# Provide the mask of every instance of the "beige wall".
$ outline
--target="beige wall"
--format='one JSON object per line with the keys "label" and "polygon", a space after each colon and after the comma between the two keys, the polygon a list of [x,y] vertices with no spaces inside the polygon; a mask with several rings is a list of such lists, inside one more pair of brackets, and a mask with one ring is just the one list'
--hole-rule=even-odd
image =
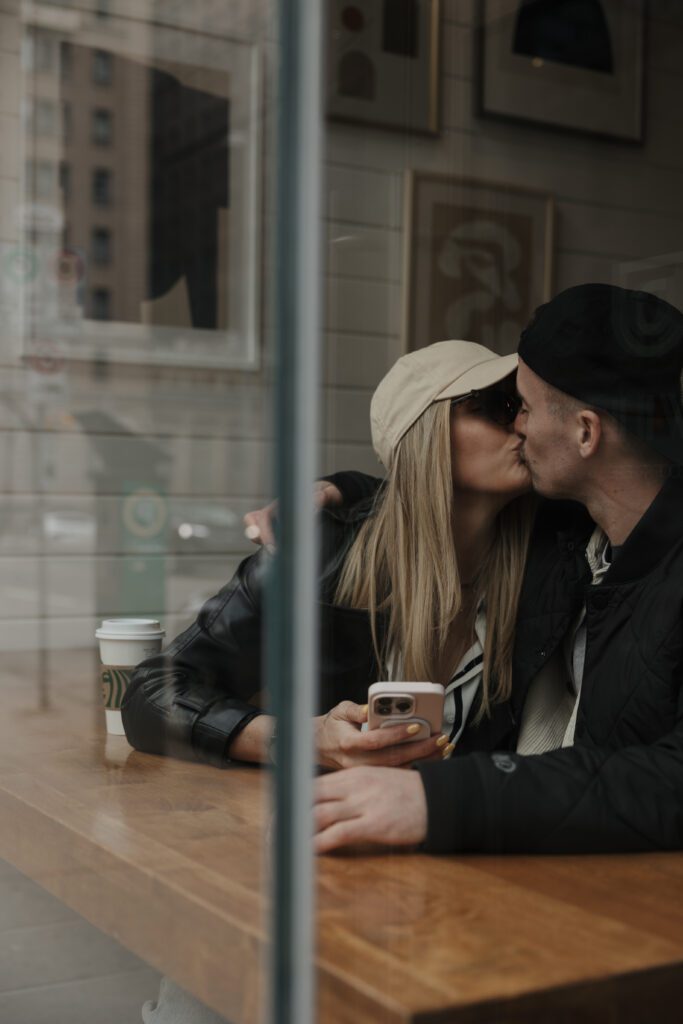
{"label": "beige wall", "polygon": [[[129,588],[141,557],[157,559],[166,579],[163,615],[169,634],[191,619],[199,601],[226,580],[248,547],[241,537],[241,515],[269,494],[271,453],[269,351],[266,345],[265,368],[256,373],[156,369],[74,364],[49,379],[21,366],[19,340],[3,314],[0,331],[0,649],[89,643],[97,614],[141,611],[130,606],[97,607],[97,581],[127,575]],[[683,136],[679,98],[682,83],[683,23],[675,4],[658,5],[650,26],[647,63],[646,145],[636,147],[477,118],[473,112],[473,2],[445,0],[443,51],[443,133],[436,139],[329,124],[325,225],[327,269],[321,467],[374,470],[378,465],[369,445],[368,408],[373,387],[399,353],[402,300],[403,176],[406,169],[431,170],[539,188],[555,196],[558,212],[555,261],[557,289],[586,280],[614,280],[621,263],[672,254],[674,268],[681,264],[683,217]],[[122,493],[115,491],[95,500],[95,475],[105,458],[124,471],[140,441],[156,446],[167,458],[166,496],[168,516],[200,521],[209,508],[233,515],[218,538],[199,555],[176,557],[125,552],[111,525],[121,514]],[[21,160],[18,2],[0,1],[0,242],[15,242]],[[153,6],[155,19],[257,38],[264,46],[266,79],[272,86],[272,23],[253,2],[184,5],[170,1]],[[95,411],[115,416],[121,427],[85,432],[77,416]],[[267,174],[272,174],[272,103],[266,101]],[[662,286],[669,298],[683,304],[677,278],[667,272]],[[69,519],[77,524],[71,536],[66,528]],[[139,18],[141,4],[128,4]],[[273,222],[266,208],[266,232]]]}

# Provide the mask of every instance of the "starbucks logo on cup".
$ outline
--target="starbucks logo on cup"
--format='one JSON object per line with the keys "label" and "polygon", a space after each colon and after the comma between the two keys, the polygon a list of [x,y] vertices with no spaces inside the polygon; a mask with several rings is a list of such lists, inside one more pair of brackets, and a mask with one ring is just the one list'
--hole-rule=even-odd
{"label": "starbucks logo on cup", "polygon": [[101,676],[103,701],[106,709],[120,709],[126,689],[132,675],[132,669],[119,666],[103,666]]}

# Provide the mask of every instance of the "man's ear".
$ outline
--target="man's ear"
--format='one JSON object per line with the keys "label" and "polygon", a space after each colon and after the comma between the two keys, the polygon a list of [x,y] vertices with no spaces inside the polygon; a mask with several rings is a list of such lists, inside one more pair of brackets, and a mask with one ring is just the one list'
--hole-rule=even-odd
{"label": "man's ear", "polygon": [[602,435],[602,423],[599,415],[591,410],[582,410],[576,415],[578,450],[581,457],[585,459],[594,455],[598,449]]}

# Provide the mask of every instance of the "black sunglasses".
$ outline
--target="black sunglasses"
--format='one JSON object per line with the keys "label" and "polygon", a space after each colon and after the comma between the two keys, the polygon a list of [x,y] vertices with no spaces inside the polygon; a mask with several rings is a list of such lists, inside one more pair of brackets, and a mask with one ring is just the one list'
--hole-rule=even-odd
{"label": "black sunglasses", "polygon": [[516,418],[521,407],[521,401],[518,396],[504,391],[491,389],[483,390],[473,390],[465,395],[452,399],[451,407],[465,401],[474,400],[479,404],[482,414],[496,424],[502,426],[510,426]]}

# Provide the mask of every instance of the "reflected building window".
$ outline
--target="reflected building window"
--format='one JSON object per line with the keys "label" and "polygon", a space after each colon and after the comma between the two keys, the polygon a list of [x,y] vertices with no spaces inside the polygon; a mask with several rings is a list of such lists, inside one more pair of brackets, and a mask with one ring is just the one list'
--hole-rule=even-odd
{"label": "reflected building window", "polygon": [[63,81],[68,80],[71,76],[73,68],[73,51],[72,44],[67,41],[62,41],[60,45],[60,75]]}
{"label": "reflected building window", "polygon": [[418,54],[418,37],[419,13],[417,0],[383,0],[382,11],[382,48],[385,52],[405,57],[417,58]]}
{"label": "reflected building window", "polygon": [[36,161],[30,160],[26,162],[26,181],[28,194],[33,198],[45,199],[54,197],[57,181],[57,174],[55,165],[51,161],[41,160]]}
{"label": "reflected building window", "polygon": [[513,45],[514,53],[545,61],[556,62],[605,73],[614,74],[613,52],[609,28],[601,0],[522,0],[517,15]]}
{"label": "reflected building window", "polygon": [[111,313],[111,294],[108,288],[94,288],[91,294],[91,307],[90,314],[92,319],[99,320],[109,320]]}
{"label": "reflected building window", "polygon": [[59,168],[59,187],[65,200],[70,197],[71,187],[71,172],[70,165],[65,161],[60,161]]}
{"label": "reflected building window", "polygon": [[100,85],[110,85],[112,81],[113,61],[112,55],[106,51],[96,50],[93,54],[92,75],[94,83]]}
{"label": "reflected building window", "polygon": [[337,90],[339,95],[371,101],[375,99],[376,91],[376,71],[372,60],[364,53],[353,51],[343,55],[338,65],[338,83]]}
{"label": "reflected building window", "polygon": [[72,110],[70,102],[63,102],[62,107],[62,138],[64,142],[70,141],[72,134]]}
{"label": "reflected building window", "polygon": [[103,146],[111,144],[113,133],[113,118],[110,110],[99,108],[93,111],[92,118],[92,140],[94,144]]}
{"label": "reflected building window", "polygon": [[58,44],[55,36],[48,32],[37,30],[30,34],[26,35],[22,42],[22,64],[27,71],[43,73],[50,73],[56,71],[58,59]]}
{"label": "reflected building window", "polygon": [[58,107],[55,101],[38,97],[29,107],[29,129],[34,130],[36,134],[48,136],[57,134],[58,128]]}
{"label": "reflected building window", "polygon": [[112,259],[112,246],[111,231],[107,228],[98,227],[92,230],[91,239],[91,258],[94,264],[99,265],[108,265]]}
{"label": "reflected building window", "polygon": [[96,168],[92,173],[92,200],[94,205],[101,206],[109,206],[112,201],[112,172],[105,168]]}

